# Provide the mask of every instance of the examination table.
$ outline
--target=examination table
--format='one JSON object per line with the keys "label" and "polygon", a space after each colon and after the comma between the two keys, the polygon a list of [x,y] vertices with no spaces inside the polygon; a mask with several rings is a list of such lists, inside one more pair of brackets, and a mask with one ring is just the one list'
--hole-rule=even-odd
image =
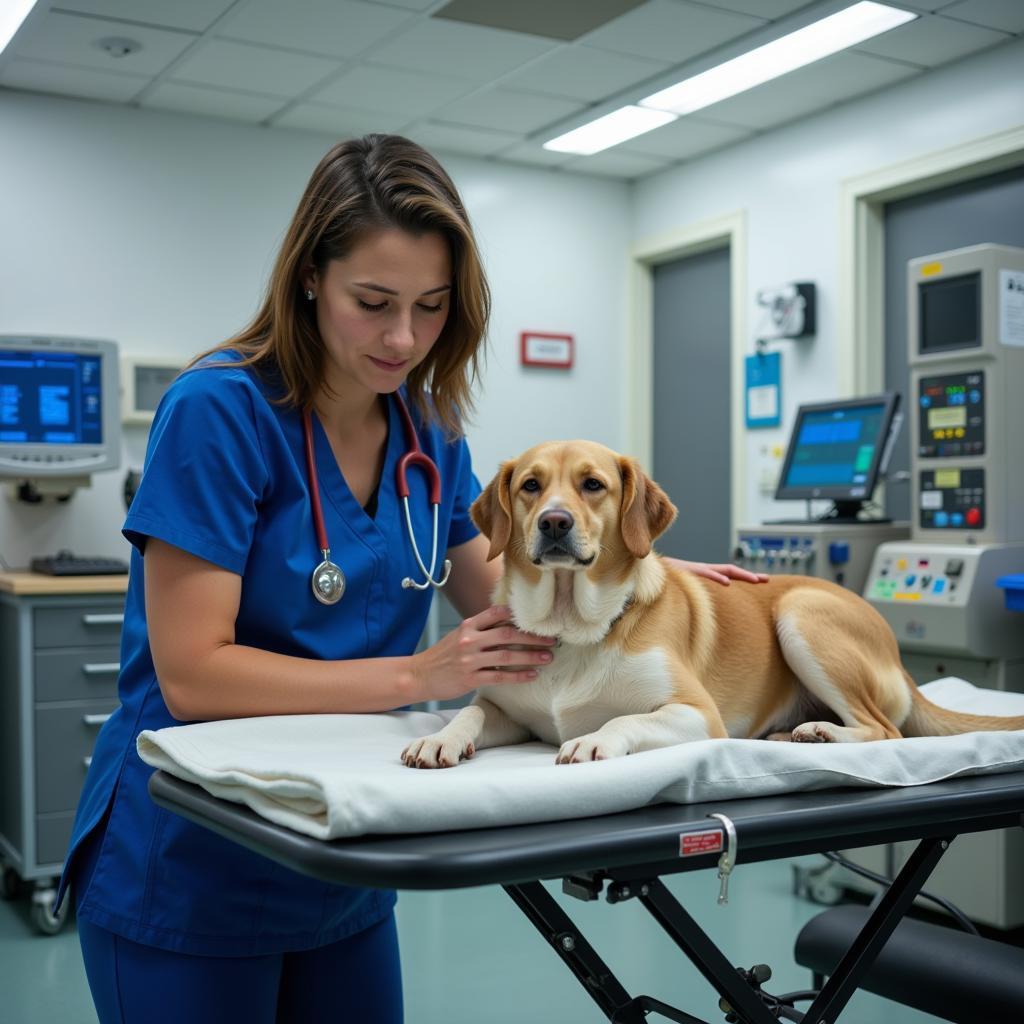
{"label": "examination table", "polygon": [[[699,1018],[647,996],[631,996],[539,880],[562,878],[564,891],[581,899],[639,900],[718,992],[728,1020],[767,1024],[778,1019],[833,1024],[857,987],[864,987],[909,1003],[915,985],[930,985],[928,960],[934,949],[950,950],[940,940],[912,955],[918,922],[900,921],[950,842],[959,834],[1021,826],[1024,809],[1024,773],[988,774],[893,789],[830,789],[700,803],[666,804],[578,819],[416,834],[368,835],[340,840],[317,839],[271,822],[243,806],[214,796],[159,769],[148,784],[152,798],[160,805],[298,871],[330,882],[401,889],[431,890],[500,884],[576,977],[607,1019],[618,1024],[641,1024],[652,1011],[681,1024],[704,1024]],[[744,971],[735,967],[661,881],[663,875],[717,866],[723,899],[732,865],[914,839],[919,843],[892,885],[871,908],[836,908],[807,924],[797,945],[797,960],[826,980],[819,991],[772,996],[762,988],[768,973],[761,965]],[[1019,951],[1003,947],[985,973],[973,959],[978,946],[941,966],[950,995],[946,1010],[974,1009],[974,1016],[949,1016],[948,1020],[1024,1020],[1024,984]],[[912,983],[899,984],[901,949],[906,971],[915,970]],[[899,925],[891,952],[882,948]],[[795,1004],[810,1003],[802,1013]]]}

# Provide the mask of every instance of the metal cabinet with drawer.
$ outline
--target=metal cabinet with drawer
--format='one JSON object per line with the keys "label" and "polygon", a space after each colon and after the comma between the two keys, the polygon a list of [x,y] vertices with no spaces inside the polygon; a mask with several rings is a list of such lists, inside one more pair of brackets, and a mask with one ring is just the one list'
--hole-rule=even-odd
{"label": "metal cabinet with drawer", "polygon": [[99,728],[118,705],[117,682],[126,577],[45,578],[31,573],[1,573],[0,578],[0,860],[3,864],[4,895],[15,896],[25,882],[32,884],[32,921],[40,931],[52,934],[61,928],[68,901],[58,918],[49,910],[70,837],[76,806]]}

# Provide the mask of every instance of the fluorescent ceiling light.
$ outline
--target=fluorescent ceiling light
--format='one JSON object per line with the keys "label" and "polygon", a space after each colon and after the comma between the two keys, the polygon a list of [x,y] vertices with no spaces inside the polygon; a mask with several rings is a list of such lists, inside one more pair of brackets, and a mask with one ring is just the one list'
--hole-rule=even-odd
{"label": "fluorescent ceiling light", "polygon": [[24,21],[35,5],[36,0],[4,0],[0,5],[0,54],[4,50],[13,38]]}
{"label": "fluorescent ceiling light", "polygon": [[857,44],[912,20],[920,16],[912,12],[865,0],[708,70],[640,100],[640,106],[686,115]]}
{"label": "fluorescent ceiling light", "polygon": [[556,151],[590,155],[652,130],[676,119],[676,115],[662,110],[645,109],[637,106],[626,106],[544,143],[544,148]]}

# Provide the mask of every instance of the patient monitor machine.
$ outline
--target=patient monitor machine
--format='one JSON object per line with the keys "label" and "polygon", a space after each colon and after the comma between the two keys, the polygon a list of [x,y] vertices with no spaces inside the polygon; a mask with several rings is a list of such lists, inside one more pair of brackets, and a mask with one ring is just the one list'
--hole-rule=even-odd
{"label": "patient monitor machine", "polygon": [[835,582],[859,593],[862,589],[874,551],[881,542],[909,537],[909,525],[879,518],[860,518],[886,468],[902,419],[898,394],[889,393],[857,399],[805,405],[799,408],[777,488],[776,499],[832,500],[832,509],[819,519],[791,520],[738,528],[734,558],[739,564],[756,572],[810,575]]}
{"label": "patient monitor machine", "polygon": [[[885,542],[876,550],[863,595],[890,623],[899,641],[903,663],[917,682],[955,674],[983,687],[1024,691],[1024,614],[1007,610],[996,578],[1024,571],[1024,401],[1024,249],[984,244],[915,259],[908,263],[908,344],[912,386],[907,404],[911,430],[912,520],[910,540]],[[1024,836],[1020,828],[971,836],[954,845],[933,877],[934,891],[950,899],[974,919],[1006,929],[1024,924]],[[909,853],[904,843],[890,852],[888,869],[898,867]],[[877,867],[882,851],[863,851],[856,859]]]}
{"label": "patient monitor machine", "polygon": [[21,483],[17,495],[33,501],[46,494],[67,497],[78,487],[88,486],[93,472],[118,468],[121,444],[117,347],[114,342],[77,338],[30,335],[0,335],[0,476]]}
{"label": "patient monitor machine", "polygon": [[904,664],[919,683],[940,675],[959,675],[980,686],[1024,691],[1024,617],[1005,608],[1003,594],[995,585],[997,577],[1024,571],[1024,401],[1024,249],[985,244],[919,258],[908,263],[908,354],[911,371],[910,397],[912,525],[910,541],[886,543],[877,549],[863,594],[891,625],[900,643]]}

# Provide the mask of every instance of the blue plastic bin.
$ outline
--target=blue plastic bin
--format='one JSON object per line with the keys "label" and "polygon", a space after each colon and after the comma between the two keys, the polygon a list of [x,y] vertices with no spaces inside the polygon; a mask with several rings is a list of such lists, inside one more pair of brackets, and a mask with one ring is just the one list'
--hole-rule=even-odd
{"label": "blue plastic bin", "polygon": [[1024,574],[1014,574],[1001,577],[996,580],[996,585],[1004,589],[1005,593],[1005,602],[1007,609],[1017,611],[1024,611]]}

